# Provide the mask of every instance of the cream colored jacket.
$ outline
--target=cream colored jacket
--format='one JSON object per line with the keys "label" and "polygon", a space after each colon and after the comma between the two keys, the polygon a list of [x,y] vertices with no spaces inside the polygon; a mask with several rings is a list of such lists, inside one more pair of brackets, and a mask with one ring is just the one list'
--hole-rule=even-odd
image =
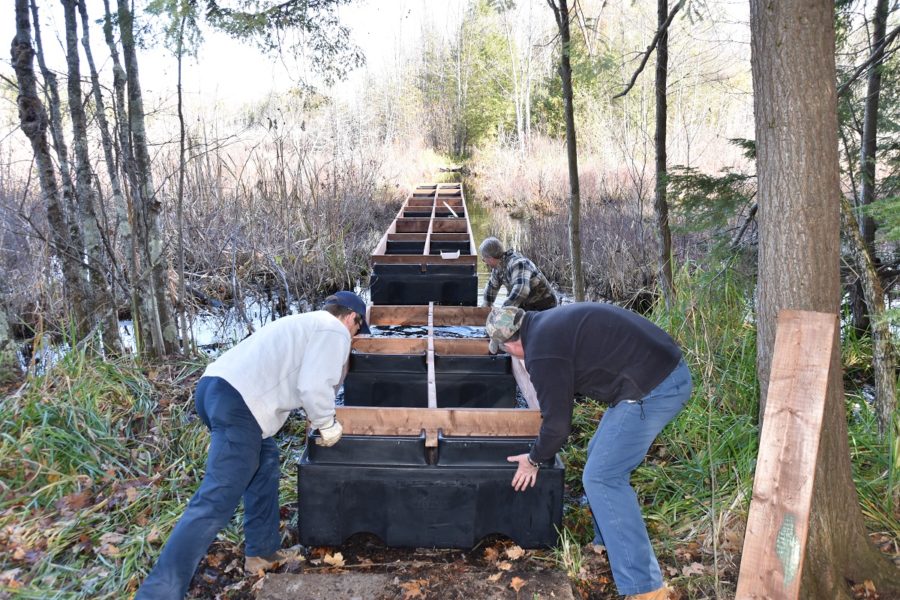
{"label": "cream colored jacket", "polygon": [[351,336],[344,324],[325,310],[287,316],[267,324],[226,352],[207,367],[203,375],[222,377],[239,392],[261,428],[263,438],[272,437],[283,425],[292,409],[303,408],[313,428],[318,428],[329,424],[335,413],[335,395],[341,383],[351,346]]}

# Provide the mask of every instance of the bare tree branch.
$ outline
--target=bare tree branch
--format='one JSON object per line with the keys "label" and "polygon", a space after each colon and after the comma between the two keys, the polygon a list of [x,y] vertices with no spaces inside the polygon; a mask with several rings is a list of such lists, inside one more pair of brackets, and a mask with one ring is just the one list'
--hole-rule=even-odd
{"label": "bare tree branch", "polygon": [[613,99],[619,98],[625,96],[633,87],[638,77],[646,65],[662,34],[666,32],[675,15],[682,7],[686,2],[686,0],[680,0],[678,4],[671,10],[664,24],[656,33],[654,37],[644,53],[643,58],[640,64],[633,74],[629,82],[623,91],[613,96]]}
{"label": "bare tree branch", "polygon": [[839,98],[846,93],[851,85],[874,63],[883,61],[889,54],[886,49],[900,33],[900,24],[885,37],[884,42],[874,49],[865,62],[861,64],[845,83],[840,86],[837,91],[837,95]]}

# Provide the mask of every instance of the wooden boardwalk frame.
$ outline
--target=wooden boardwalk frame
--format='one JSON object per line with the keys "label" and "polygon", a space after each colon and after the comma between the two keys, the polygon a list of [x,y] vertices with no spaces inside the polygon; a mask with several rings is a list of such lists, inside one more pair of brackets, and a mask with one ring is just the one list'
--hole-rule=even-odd
{"label": "wooden boardwalk frame", "polygon": [[835,314],[784,310],[778,316],[775,344],[758,459],[735,599],[793,600],[798,598],[808,533],[812,496],[824,414],[832,355],[840,349],[836,345],[838,322]]}
{"label": "wooden boardwalk frame", "polygon": [[435,369],[435,355],[489,356],[488,338],[435,338],[433,328],[441,326],[484,326],[489,309],[484,307],[438,306],[432,303],[426,306],[407,306],[377,305],[368,307],[368,323],[372,326],[423,326],[427,328],[427,337],[375,337],[360,335],[353,338],[352,347],[356,351],[369,353],[425,355],[427,363],[427,386],[428,408],[337,407],[337,417],[347,435],[419,435],[425,431],[427,447],[436,447],[439,433],[445,436],[488,436],[535,437],[539,432],[541,421],[539,406],[529,377],[521,361],[512,357],[512,369],[516,382],[526,399],[529,408],[519,409],[437,408]]}
{"label": "wooden boardwalk frame", "polygon": [[[461,184],[457,183],[420,184],[402,205],[395,218],[372,252],[370,259],[372,265],[399,264],[417,264],[421,265],[436,264],[477,265],[477,255]],[[421,252],[391,253],[388,248],[391,242],[423,243]],[[456,242],[467,250],[458,252],[432,252],[433,242]]]}

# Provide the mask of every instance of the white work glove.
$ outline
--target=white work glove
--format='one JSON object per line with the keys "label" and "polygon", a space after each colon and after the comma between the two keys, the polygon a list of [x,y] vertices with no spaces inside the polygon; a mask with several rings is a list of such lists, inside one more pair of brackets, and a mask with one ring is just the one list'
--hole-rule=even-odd
{"label": "white work glove", "polygon": [[331,424],[318,429],[320,437],[316,441],[317,445],[325,447],[331,447],[339,441],[342,435],[342,426],[338,420],[333,418]]}

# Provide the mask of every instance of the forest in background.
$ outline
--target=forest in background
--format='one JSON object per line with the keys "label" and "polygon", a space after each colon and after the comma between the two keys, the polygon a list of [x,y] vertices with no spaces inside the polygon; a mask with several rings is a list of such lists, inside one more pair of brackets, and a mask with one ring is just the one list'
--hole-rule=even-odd
{"label": "forest in background", "polygon": [[[170,524],[179,502],[187,497],[156,482],[150,486],[163,505],[137,505],[93,527],[129,537],[112,555],[97,535],[81,541],[88,524],[59,523],[75,503],[124,495],[126,507],[135,500],[125,492],[158,476],[169,477],[180,452],[195,469],[202,465],[202,444],[185,440],[200,431],[169,385],[182,383],[194,369],[167,368],[172,384],[157,381],[159,358],[180,355],[194,362],[188,324],[212,303],[241,305],[247,296],[276,298],[284,313],[297,301],[312,306],[329,291],[366,284],[368,255],[412,185],[437,178],[441,167],[459,166],[477,201],[493,207],[495,232],[534,258],[542,269],[566,293],[577,295],[570,240],[571,182],[567,158],[566,94],[558,70],[562,53],[558,24],[547,2],[461,1],[442,24],[422,18],[412,42],[399,44],[388,62],[360,67],[363,58],[339,20],[353,2],[322,2],[320,14],[268,14],[266,20],[218,4],[160,1],[137,5],[63,2],[62,7],[16,1],[39,15],[52,12],[43,46],[51,39],[68,50],[58,63],[35,60],[33,97],[46,109],[45,158],[41,161],[21,117],[23,74],[9,62],[2,65],[2,139],[0,139],[0,347],[4,349],[4,378],[19,391],[3,402],[3,526],[7,581],[37,582],[51,590],[58,574],[38,566],[40,557],[70,556],[73,565],[95,554],[129,565],[113,583],[98,576],[96,589],[105,593],[135,584],[155,553],[149,523]],[[758,319],[759,194],[750,29],[745,5],[727,2],[662,2],[673,16],[668,26],[664,171],[658,161],[658,80],[653,80],[660,7],[647,3],[580,2],[571,8],[569,54],[575,131],[577,133],[581,260],[584,298],[613,301],[644,312],[667,326],[689,351],[701,401],[678,432],[669,432],[636,485],[646,495],[660,501],[655,534],[671,541],[671,561],[689,597],[726,597],[733,578],[756,449],[760,393],[755,325]],[[898,520],[896,353],[900,207],[897,200],[897,17],[887,2],[838,2],[834,14],[840,189],[853,206],[844,211],[840,303],[853,473],[872,540],[896,554]],[[137,65],[149,46],[190,61],[212,28],[273,52],[306,54],[309,71],[297,76],[297,85],[242,105],[205,105],[201,98],[172,93],[142,97]],[[16,347],[64,344],[77,349],[59,371],[37,375],[23,388]],[[86,431],[105,431],[102,460],[84,438],[84,452],[38,469],[49,449],[83,446],[38,424],[97,421],[83,424]],[[76,378],[83,384],[75,413],[37,410],[57,397],[71,397],[55,377]],[[138,335],[138,363],[122,350],[117,318],[133,318]],[[700,544],[695,557],[710,568],[693,579],[678,569],[689,543]],[[661,189],[671,225],[671,252],[661,252],[658,214]],[[585,511],[567,514],[567,530],[578,543],[588,534]],[[664,302],[659,255],[669,256],[673,302]],[[332,81],[357,72],[355,93],[333,93]],[[585,441],[581,431],[565,457],[576,472]],[[33,528],[49,519],[67,533],[53,540]],[[585,432],[599,415],[599,406],[585,405],[580,415]],[[563,551],[560,560],[575,581],[589,580]],[[676,497],[702,499],[713,506],[710,513],[675,501]],[[174,426],[180,439],[161,441],[158,426]],[[96,56],[89,59],[82,46],[85,24]],[[125,467],[148,442],[159,449]]]}

